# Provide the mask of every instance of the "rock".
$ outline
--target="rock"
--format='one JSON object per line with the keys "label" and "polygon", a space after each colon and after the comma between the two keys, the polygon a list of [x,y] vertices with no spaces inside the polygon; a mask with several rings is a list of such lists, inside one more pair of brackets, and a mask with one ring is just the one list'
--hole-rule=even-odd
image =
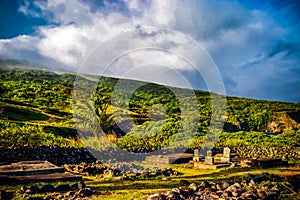
{"label": "rock", "polygon": [[204,188],[204,192],[207,193],[209,193],[213,190],[210,188]]}
{"label": "rock", "polygon": [[71,189],[73,189],[67,184],[60,184],[62,185],[58,185],[55,189],[55,191],[67,191]]}
{"label": "rock", "polygon": [[193,183],[189,185],[189,188],[195,191],[197,191],[198,188],[196,184],[194,183]]}
{"label": "rock", "polygon": [[223,194],[224,197],[231,197],[232,196],[230,191],[224,191]]}
{"label": "rock", "polygon": [[276,192],[280,191],[280,189],[279,185],[276,184],[276,185],[271,188],[271,190]]}
{"label": "rock", "polygon": [[245,192],[241,194],[241,198],[249,199],[253,199],[257,198],[257,196],[254,192],[250,191],[246,191],[248,192]]}
{"label": "rock", "polygon": [[70,191],[66,193],[65,192],[64,197],[71,197],[75,195],[75,192],[74,191]]}
{"label": "rock", "polygon": [[182,193],[180,192],[182,191],[178,188],[174,188],[170,191],[178,194]]}
{"label": "rock", "polygon": [[261,178],[258,176],[256,176],[250,180],[249,186],[255,186],[255,185],[260,183],[261,182]]}
{"label": "rock", "polygon": [[241,183],[242,186],[248,186],[248,184],[246,180],[243,180]]}
{"label": "rock", "polygon": [[216,193],[220,198],[222,196],[223,192],[224,191],[217,191]]}
{"label": "rock", "polygon": [[208,187],[209,187],[209,186],[208,182],[204,181],[202,181],[199,186],[206,187],[204,188]]}
{"label": "rock", "polygon": [[64,196],[60,194],[55,198],[59,199],[63,199],[64,197]]}
{"label": "rock", "polygon": [[237,183],[232,184],[239,188],[241,188],[242,187],[240,183],[236,182]]}
{"label": "rock", "polygon": [[49,192],[54,192],[54,186],[48,183],[48,184],[43,185],[40,190],[42,193]]}
{"label": "rock", "polygon": [[80,189],[78,193],[80,196],[86,197],[90,196],[94,194],[93,190],[90,188],[82,188],[84,189]]}
{"label": "rock", "polygon": [[241,195],[242,194],[242,190],[241,189],[237,189],[237,190],[231,192],[232,194],[232,196],[237,197]]}
{"label": "rock", "polygon": [[169,193],[171,194],[167,194],[167,199],[170,200],[181,200],[180,196],[178,194],[174,193]]}
{"label": "rock", "polygon": [[262,198],[266,197],[267,195],[265,191],[261,189],[257,189],[257,195]]}
{"label": "rock", "polygon": [[229,186],[226,190],[226,191],[230,191],[231,192],[235,191],[239,189],[236,185],[233,185]]}
{"label": "rock", "polygon": [[152,194],[154,195],[150,195],[147,200],[166,200],[166,196],[163,194]]}
{"label": "rock", "polygon": [[211,192],[210,194],[210,198],[211,197],[215,199],[218,199],[219,197],[216,192]]}
{"label": "rock", "polygon": [[229,187],[229,183],[226,181],[222,181],[222,188],[225,189]]}
{"label": "rock", "polygon": [[187,187],[180,187],[180,196],[184,196],[182,197],[187,198],[193,195],[194,194],[193,190]]}
{"label": "rock", "polygon": [[216,184],[216,188],[218,191],[222,190],[222,186],[220,184]]}
{"label": "rock", "polygon": [[21,193],[26,193],[24,192],[28,189],[27,188],[25,185],[21,185],[20,190]]}

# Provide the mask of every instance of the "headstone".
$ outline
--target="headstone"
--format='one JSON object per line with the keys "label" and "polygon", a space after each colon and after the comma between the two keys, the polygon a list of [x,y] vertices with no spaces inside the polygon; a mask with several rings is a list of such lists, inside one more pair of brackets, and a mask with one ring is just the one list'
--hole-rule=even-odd
{"label": "headstone", "polygon": [[213,157],[212,150],[208,150],[207,152],[207,156],[212,157]]}
{"label": "headstone", "polygon": [[204,164],[213,165],[214,165],[214,158],[210,156],[205,156],[205,159]]}
{"label": "headstone", "polygon": [[205,156],[205,159],[204,164],[213,165],[214,165],[214,159],[212,155],[212,151],[210,150],[207,151],[207,156]]}
{"label": "headstone", "polygon": [[195,149],[194,152],[193,162],[194,161],[200,161],[200,153],[199,149]]}
{"label": "headstone", "polygon": [[231,152],[230,148],[226,147],[225,147],[223,151],[223,156],[221,157],[221,161],[225,163],[227,163],[231,162],[231,160],[230,156]]}

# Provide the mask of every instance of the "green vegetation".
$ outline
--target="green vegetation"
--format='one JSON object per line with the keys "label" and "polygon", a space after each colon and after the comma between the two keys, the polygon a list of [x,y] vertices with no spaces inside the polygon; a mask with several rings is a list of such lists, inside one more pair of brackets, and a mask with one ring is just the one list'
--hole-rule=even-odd
{"label": "green vegetation", "polygon": [[[210,123],[212,101],[208,92],[196,91],[198,115],[195,114],[188,91],[184,89],[172,88],[150,83],[141,84],[131,95],[130,90],[135,85],[136,81],[124,80],[123,86],[129,90],[122,89],[116,91],[114,87],[120,79],[102,77],[98,84],[96,92],[93,97],[88,96],[80,101],[75,101],[72,95],[84,97],[84,91],[90,89],[91,81],[83,78],[79,79],[81,89],[74,93],[73,86],[76,75],[33,70],[19,70],[15,72],[2,72],[0,82],[0,147],[6,148],[17,145],[37,146],[42,145],[73,146],[78,147],[87,146],[102,149],[113,145],[122,148],[134,147],[141,148],[145,147],[158,149],[167,146],[183,146],[198,147],[211,135],[207,134]],[[216,146],[242,147],[247,146],[272,147],[300,146],[300,103],[289,103],[238,98],[234,97],[227,97],[226,113],[217,120],[224,121],[224,127],[217,142]],[[96,176],[84,178],[87,186],[97,190],[97,199],[145,199],[150,194],[166,191],[179,186],[182,179],[197,183],[203,180],[217,180],[234,179],[244,176],[245,171],[257,174],[263,171],[258,169],[244,169],[238,170],[229,168],[213,170],[199,170],[180,165],[172,165],[173,169],[183,174],[182,175],[165,179],[161,176],[156,179],[118,180],[103,180]],[[289,175],[288,172],[300,174],[298,169],[282,168],[262,169],[271,173]],[[0,189],[7,189],[20,199],[26,198],[13,186],[1,186]],[[173,91],[184,96],[184,102],[182,106]],[[77,128],[86,133],[86,137],[78,139]],[[127,124],[126,131],[119,129],[117,124]],[[287,199],[292,199],[296,194],[285,194]],[[78,110],[74,113],[73,108],[75,103]],[[91,117],[90,112],[95,113],[95,118]],[[190,133],[194,136],[192,140],[189,140]],[[188,113],[182,114],[183,108]],[[112,106],[111,100],[116,100]],[[194,129],[193,124],[197,124]]]}
{"label": "green vegetation", "polygon": [[50,146],[48,145],[69,146],[79,146],[79,143],[74,140],[62,137],[61,135],[56,135],[51,132],[50,133],[45,132],[45,127],[39,126],[38,125],[20,124],[8,122],[4,122],[3,120],[0,120],[0,134],[1,142],[0,146],[3,147],[10,147],[15,145],[28,146],[36,146],[43,145]]}
{"label": "green vegetation", "polygon": [[[93,98],[88,97],[76,102],[77,112],[73,111],[73,95],[82,95],[86,89],[90,89],[92,81],[82,78],[78,79],[82,88],[75,94],[73,88],[75,75],[33,70],[13,72],[5,72],[1,74],[0,86],[1,90],[0,95],[1,146],[9,146],[16,142],[23,144],[34,145],[38,144],[79,145],[74,122],[78,123],[78,128],[89,133],[83,142],[93,147],[104,145],[110,146],[109,141],[113,142],[115,146],[124,148],[129,147],[147,147],[161,148],[167,145],[176,146],[189,145],[196,148],[208,137],[207,133],[212,112],[210,93],[202,91],[195,91],[197,102],[197,108],[192,107],[192,98],[189,94],[190,90],[167,87],[155,84],[128,80],[122,80],[123,88],[118,90],[114,88],[120,79],[104,77],[100,79],[96,92]],[[229,146],[234,147],[251,145],[258,146],[299,146],[300,112],[300,103],[288,103],[238,98],[234,97],[227,97],[227,112],[216,121],[224,121],[224,127],[216,146]],[[118,123],[127,123],[132,120],[125,131],[117,127]],[[137,84],[141,85],[131,94],[130,90]],[[177,98],[177,94],[183,97],[183,105]],[[96,120],[88,113],[95,112]],[[30,139],[20,142],[25,136]],[[8,133],[17,138],[12,140]],[[191,125],[197,123],[196,129]],[[193,140],[190,140],[189,136],[193,136]],[[110,104],[114,99],[114,105]],[[91,137],[97,134],[97,138]],[[101,139],[101,135],[107,137]],[[194,115],[196,109],[198,114]]]}

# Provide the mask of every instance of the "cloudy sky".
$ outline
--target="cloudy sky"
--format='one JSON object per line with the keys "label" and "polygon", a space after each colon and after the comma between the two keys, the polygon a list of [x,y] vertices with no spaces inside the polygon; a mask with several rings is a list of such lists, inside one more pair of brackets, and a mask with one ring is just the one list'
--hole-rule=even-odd
{"label": "cloudy sky", "polygon": [[[84,59],[100,44],[128,31],[146,27],[166,28],[177,31],[179,35],[184,34],[199,43],[207,52],[217,67],[223,80],[226,92],[229,95],[262,99],[268,99],[300,102],[300,10],[300,3],[296,0],[240,0],[225,1],[203,0],[122,0],[111,1],[99,0],[22,0],[18,1],[10,0],[2,0],[0,8],[0,59],[20,59],[50,67],[59,67],[74,71],[78,70]],[[178,70],[189,75],[189,80],[194,88],[202,88],[196,82],[197,77],[190,73],[188,65],[182,64],[178,56],[170,55],[165,55],[161,65],[171,63],[169,67],[173,66]],[[135,58],[149,62],[150,58],[161,56],[161,52],[148,52],[144,50],[130,54]],[[130,71],[126,57],[122,57],[114,66]],[[173,50],[177,45],[178,37],[174,37],[174,41],[165,46],[173,45]],[[128,40],[127,45],[134,41]],[[113,47],[107,51],[114,51]],[[198,55],[193,53],[191,48],[191,55]]]}

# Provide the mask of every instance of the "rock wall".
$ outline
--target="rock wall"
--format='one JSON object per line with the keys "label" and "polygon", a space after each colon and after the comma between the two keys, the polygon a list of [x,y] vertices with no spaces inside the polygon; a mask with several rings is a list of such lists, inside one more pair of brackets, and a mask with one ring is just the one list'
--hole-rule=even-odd
{"label": "rock wall", "polygon": [[233,151],[237,153],[240,158],[282,158],[285,160],[287,160],[300,159],[300,147],[241,147],[237,148],[233,148]]}
{"label": "rock wall", "polygon": [[17,146],[19,147],[7,148],[0,147],[1,156],[0,157],[0,162],[5,163],[15,162],[27,160],[46,160],[52,163],[57,165],[61,165],[67,163],[71,163],[69,164],[75,163],[88,162],[86,163],[92,162],[96,160],[88,151],[87,149],[83,148],[66,147],[50,146],[41,146],[37,147],[23,146]]}

